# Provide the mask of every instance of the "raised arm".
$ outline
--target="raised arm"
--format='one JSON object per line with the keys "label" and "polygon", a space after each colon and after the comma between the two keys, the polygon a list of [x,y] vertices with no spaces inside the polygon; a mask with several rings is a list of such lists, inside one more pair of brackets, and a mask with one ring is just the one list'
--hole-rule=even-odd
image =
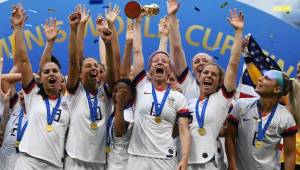
{"label": "raised arm", "polygon": [[40,67],[41,69],[43,65],[48,62],[51,61],[51,56],[53,47],[57,36],[59,32],[59,28],[57,27],[56,20],[55,18],[49,18],[49,20],[46,20],[46,22],[44,26],[44,33],[46,37],[46,44],[43,52],[42,57],[40,61]]}
{"label": "raised arm", "polygon": [[106,58],[105,60],[106,56],[106,51],[105,44],[102,39],[100,35],[99,38],[99,54],[100,58],[99,59],[101,60],[99,60],[102,64],[106,65]]}
{"label": "raised arm", "polygon": [[[105,9],[105,16],[109,29],[111,29],[113,34],[112,35],[112,44],[114,55],[116,63],[116,68],[120,68],[121,64],[121,58],[120,47],[119,43],[118,34],[115,25],[114,25],[116,20],[119,15],[120,11],[120,7],[117,5],[116,4],[112,10],[111,2],[108,7],[108,9]],[[118,77],[116,78],[119,78],[119,75],[117,75]]]}
{"label": "raised arm", "polygon": [[30,61],[28,57],[27,51],[24,39],[23,32],[24,25],[27,18],[25,11],[21,5],[14,5],[13,8],[11,20],[12,26],[14,28],[15,36],[15,43],[16,49],[15,53],[18,66],[17,67],[19,68],[22,75],[22,81],[23,87],[27,87],[33,79],[32,69]]}
{"label": "raised arm", "polygon": [[69,67],[68,71],[67,88],[70,91],[68,92],[73,91],[79,80],[80,68],[80,63],[76,48],[77,48],[77,32],[78,24],[80,20],[81,16],[79,12],[77,10],[69,16],[70,30],[69,49]]}
{"label": "raised arm", "polygon": [[168,21],[167,17],[165,17],[161,19],[159,24],[158,25],[159,28],[160,42],[158,50],[161,51],[166,51],[167,53],[168,41],[169,38],[168,37],[169,34]]}
{"label": "raised arm", "polygon": [[78,25],[77,40],[77,48],[79,57],[79,61],[83,61],[82,60],[84,57],[84,34],[87,21],[90,19],[90,11],[86,9],[85,5],[83,6],[79,4],[76,8],[78,9],[75,9],[79,12],[81,17],[80,21]]}
{"label": "raised arm", "polygon": [[141,24],[142,20],[145,15],[143,12],[141,15],[136,21],[134,25],[134,29],[133,44],[133,77],[136,77],[143,69],[144,71],[144,58],[142,48],[142,41]]}
{"label": "raised arm", "polygon": [[230,16],[228,19],[229,22],[235,30],[234,41],[234,43],[231,51],[231,55],[225,74],[224,81],[224,85],[227,91],[230,92],[235,90],[238,68],[240,62],[240,58],[242,50],[242,40],[244,25],[244,16],[242,12],[237,12],[236,8],[235,10],[230,10]]}
{"label": "raised arm", "polygon": [[128,20],[127,27],[126,36],[126,40],[124,52],[123,57],[123,61],[121,65],[121,73],[120,71],[121,78],[127,78],[127,80],[130,76],[131,67],[132,63],[132,59],[133,41],[133,28],[134,26],[131,20]]}
{"label": "raised arm", "polygon": [[97,19],[96,23],[97,25],[97,29],[101,37],[105,44],[106,50],[106,58],[107,76],[107,83],[108,83],[110,88],[109,91],[110,92],[111,92],[113,85],[116,80],[118,75],[115,62],[116,62],[115,59],[113,51],[112,43],[112,39],[113,33],[111,29],[109,29],[109,28],[106,21],[103,17],[99,16]]}
{"label": "raised arm", "polygon": [[[106,9],[105,14],[106,19],[108,24],[108,26],[112,31],[112,46],[115,59],[116,63],[116,68],[120,68],[120,56],[121,56],[120,52],[120,48],[118,39],[118,35],[115,27],[114,24],[120,12],[120,10],[119,6],[115,5],[113,9],[112,10],[111,2],[108,9]],[[117,78],[119,78],[118,76]]]}
{"label": "raised arm", "polygon": [[176,76],[180,76],[184,70],[187,66],[186,57],[185,59],[184,51],[182,47],[181,37],[179,29],[179,25],[177,19],[176,14],[179,8],[179,3],[176,1],[178,0],[168,0],[167,4],[168,8],[168,16],[169,32],[170,48],[170,52],[174,62],[174,67],[176,68],[174,71],[174,72]]}

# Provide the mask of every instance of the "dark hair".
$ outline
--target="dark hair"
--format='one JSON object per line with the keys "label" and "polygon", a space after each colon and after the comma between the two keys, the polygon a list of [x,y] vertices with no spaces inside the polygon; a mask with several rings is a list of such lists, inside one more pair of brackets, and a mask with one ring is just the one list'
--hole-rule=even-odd
{"label": "dark hair", "polygon": [[[58,67],[60,71],[61,69],[61,65],[57,58],[52,54],[51,53],[51,57],[50,62],[55,63]],[[40,75],[41,75],[42,67],[41,69],[40,67],[39,74]],[[43,64],[42,68],[43,66],[44,66]]]}
{"label": "dark hair", "polygon": [[88,59],[95,59],[93,60],[97,61],[98,64],[98,62],[95,58],[91,57],[83,57],[82,59],[81,57],[80,64],[80,71],[81,73],[81,68],[83,64],[84,61]]}
{"label": "dark hair", "polygon": [[123,83],[127,85],[130,89],[134,97],[136,94],[136,89],[134,83],[129,79],[120,79],[114,83],[113,87],[114,87],[119,83]]}

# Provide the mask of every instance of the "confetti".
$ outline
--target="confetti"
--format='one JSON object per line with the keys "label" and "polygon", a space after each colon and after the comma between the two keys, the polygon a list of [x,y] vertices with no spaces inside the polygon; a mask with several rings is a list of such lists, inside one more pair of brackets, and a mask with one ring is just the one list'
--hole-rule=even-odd
{"label": "confetti", "polygon": [[100,40],[96,39],[94,41],[95,44],[99,42],[98,41]]}
{"label": "confetti", "polygon": [[50,8],[49,7],[48,12],[54,12],[57,11],[53,8]]}
{"label": "confetti", "polygon": [[110,7],[107,5],[106,5],[101,8],[107,9]]}
{"label": "confetti", "polygon": [[219,60],[219,57],[215,56],[214,55],[214,59]]}
{"label": "confetti", "polygon": [[89,0],[89,3],[92,4],[102,4],[103,2],[103,0]]}
{"label": "confetti", "polygon": [[198,7],[194,7],[195,10],[199,12],[200,10]]}
{"label": "confetti", "polygon": [[220,7],[221,8],[225,8],[228,4],[228,2],[224,2]]}
{"label": "confetti", "polygon": [[280,12],[289,14],[292,10],[292,6],[290,5],[282,5],[278,6],[274,6],[272,9],[272,11],[276,12]]}
{"label": "confetti", "polygon": [[39,13],[35,10],[29,9],[25,11],[31,12],[37,14],[35,13]]}
{"label": "confetti", "polygon": [[30,24],[25,24],[26,27],[34,27]]}

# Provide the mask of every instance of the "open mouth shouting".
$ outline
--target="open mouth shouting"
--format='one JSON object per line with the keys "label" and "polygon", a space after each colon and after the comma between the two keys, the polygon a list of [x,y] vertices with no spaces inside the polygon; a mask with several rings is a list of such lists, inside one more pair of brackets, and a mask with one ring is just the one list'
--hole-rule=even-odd
{"label": "open mouth shouting", "polygon": [[50,76],[52,77],[49,77],[48,82],[51,86],[54,86],[55,85],[57,81],[55,77],[54,76]]}
{"label": "open mouth shouting", "polygon": [[213,84],[213,81],[210,79],[205,79],[203,83],[203,85],[205,89],[209,89],[212,88]]}

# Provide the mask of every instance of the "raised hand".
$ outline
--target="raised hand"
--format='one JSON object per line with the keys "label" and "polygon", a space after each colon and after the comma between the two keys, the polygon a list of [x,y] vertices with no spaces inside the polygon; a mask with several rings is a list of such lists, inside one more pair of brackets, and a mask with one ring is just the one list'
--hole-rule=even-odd
{"label": "raised hand", "polygon": [[44,26],[44,31],[46,38],[47,41],[52,41],[54,42],[59,32],[59,27],[57,27],[56,19],[55,18],[51,18],[48,20],[46,20],[46,22]]}
{"label": "raised hand", "polygon": [[17,5],[13,5],[12,8],[12,14],[10,18],[12,28],[19,27],[24,27],[25,21],[26,21],[28,17],[25,12],[25,11],[22,6],[23,5],[18,4]]}
{"label": "raised hand", "polygon": [[179,2],[176,1],[178,0],[167,0],[167,7],[168,15],[176,15],[177,12],[180,6]]}
{"label": "raised hand", "polygon": [[128,20],[127,27],[126,36],[126,40],[133,40],[134,32],[134,25],[132,21],[133,20]]}
{"label": "raised hand", "polygon": [[111,4],[110,2],[109,7],[108,9],[105,9],[105,16],[107,21],[109,25],[113,25],[114,24],[116,19],[120,12],[120,7],[117,5],[116,4],[112,10]]}
{"label": "raised hand", "polygon": [[107,21],[101,16],[98,16],[96,22],[96,27],[99,34],[104,42],[110,42],[112,39],[112,31],[113,30],[109,29]]}
{"label": "raised hand", "polygon": [[233,26],[235,30],[240,29],[240,30],[244,28],[244,13],[243,15],[242,11],[237,12],[237,9],[232,10],[234,11],[230,10],[230,17],[227,18],[228,22]]}
{"label": "raised hand", "polygon": [[80,23],[86,24],[85,23],[89,20],[90,16],[90,10],[87,9],[85,5],[78,4],[76,8],[77,8],[76,11],[80,13],[81,16]]}
{"label": "raised hand", "polygon": [[159,29],[159,31],[160,35],[164,35],[168,36],[169,32],[168,23],[167,17],[165,17],[161,19],[159,25],[158,23]]}
{"label": "raised hand", "polygon": [[81,18],[81,12],[80,14],[79,9],[78,5],[77,5],[74,12],[68,17],[71,28],[71,29],[75,29],[77,30],[79,22],[80,22]]}

